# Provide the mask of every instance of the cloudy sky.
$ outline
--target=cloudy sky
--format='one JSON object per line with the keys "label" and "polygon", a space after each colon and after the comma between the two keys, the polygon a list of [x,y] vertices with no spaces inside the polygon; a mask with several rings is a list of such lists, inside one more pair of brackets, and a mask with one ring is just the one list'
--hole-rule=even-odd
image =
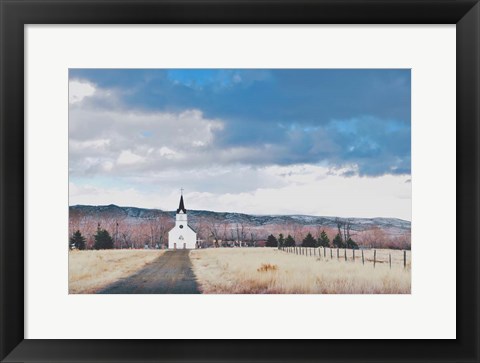
{"label": "cloudy sky", "polygon": [[319,69],[259,70],[180,69],[150,70],[71,69],[69,73],[69,154],[70,204],[112,204],[172,210],[177,208],[180,190],[183,186],[186,208],[264,214],[304,214],[352,217],[394,217],[411,220],[411,161],[410,70],[323,70]]}

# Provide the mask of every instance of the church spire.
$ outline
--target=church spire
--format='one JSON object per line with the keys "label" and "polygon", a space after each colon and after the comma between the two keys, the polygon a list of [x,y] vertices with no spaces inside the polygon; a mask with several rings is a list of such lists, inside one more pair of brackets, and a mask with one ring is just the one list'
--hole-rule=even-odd
{"label": "church spire", "polygon": [[177,215],[181,211],[186,214],[187,211],[186,210],[184,206],[183,195],[182,193],[180,200],[179,207],[177,210]]}

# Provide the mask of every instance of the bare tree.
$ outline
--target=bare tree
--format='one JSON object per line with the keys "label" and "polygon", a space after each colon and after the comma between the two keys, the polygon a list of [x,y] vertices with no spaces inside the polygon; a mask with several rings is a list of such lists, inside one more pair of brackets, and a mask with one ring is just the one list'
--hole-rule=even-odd
{"label": "bare tree", "polygon": [[257,234],[255,230],[256,229],[251,229],[250,232],[250,240],[251,246],[255,247],[256,246],[257,238]]}
{"label": "bare tree", "polygon": [[352,231],[353,219],[349,218],[345,219],[336,217],[338,218],[335,219],[336,226],[337,224],[338,234],[343,238],[344,242],[348,241],[353,236],[355,235],[350,231]]}
{"label": "bare tree", "polygon": [[212,218],[209,223],[208,226],[208,227],[210,234],[214,241],[214,247],[219,247],[220,228],[220,224],[216,220]]}
{"label": "bare tree", "polygon": [[237,233],[237,237],[239,244],[240,248],[244,242],[246,238],[246,226],[243,222],[241,223],[237,223],[236,225]]}

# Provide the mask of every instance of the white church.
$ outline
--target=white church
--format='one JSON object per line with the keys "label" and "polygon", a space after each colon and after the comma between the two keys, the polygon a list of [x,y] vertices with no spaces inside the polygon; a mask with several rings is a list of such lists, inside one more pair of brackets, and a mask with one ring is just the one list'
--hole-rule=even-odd
{"label": "white church", "polygon": [[197,246],[196,232],[188,225],[187,220],[187,212],[184,206],[183,195],[182,193],[180,201],[179,207],[176,212],[176,217],[175,226],[168,233],[168,249],[195,249]]}

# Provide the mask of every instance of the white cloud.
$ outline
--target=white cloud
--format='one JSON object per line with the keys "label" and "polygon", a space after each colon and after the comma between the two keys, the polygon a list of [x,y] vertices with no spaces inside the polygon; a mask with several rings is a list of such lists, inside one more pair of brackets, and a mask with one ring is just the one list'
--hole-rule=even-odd
{"label": "white cloud", "polygon": [[160,204],[160,198],[153,193],[143,193],[133,188],[102,188],[88,184],[80,185],[70,182],[69,185],[69,205],[83,204],[86,205],[101,205],[116,204],[122,206],[143,206],[147,208],[158,208]]}
{"label": "white cloud", "polygon": [[[187,189],[185,193],[185,201],[187,209],[196,209],[257,214],[301,214],[325,216],[358,217],[395,217],[411,221],[411,183],[405,183],[405,176],[360,177],[356,176],[347,178],[333,174],[326,168],[308,165],[300,165],[293,168],[276,166],[253,170],[238,169],[235,176],[241,182],[248,183],[249,179],[256,178],[260,180],[271,179],[270,185],[254,189],[249,192],[207,192],[203,190]],[[171,210],[175,209],[178,202],[179,188],[185,186],[184,179],[195,178],[195,173],[183,174],[161,175],[169,181],[159,182],[157,187],[146,193],[134,188],[112,188],[78,187],[73,183],[75,193],[70,192],[70,204],[108,204],[112,203],[124,206],[133,206]],[[230,181],[230,176],[219,175],[213,168],[209,173],[205,182]],[[199,185],[203,182],[193,181],[193,184]]]}
{"label": "white cloud", "polygon": [[168,147],[164,146],[162,146],[158,151],[159,155],[168,159],[177,159],[181,157],[181,154],[173,150]]}
{"label": "white cloud", "polygon": [[145,158],[136,154],[135,154],[130,150],[125,150],[120,153],[120,154],[116,162],[120,165],[132,165],[141,163],[145,162]]}
{"label": "white cloud", "polygon": [[[386,175],[379,177],[360,177],[356,176],[347,178],[329,173],[328,169],[320,167],[305,166],[305,170],[298,172],[292,171],[291,175],[284,176],[286,185],[273,188],[259,188],[251,192],[214,194],[210,193],[187,193],[185,199],[191,209],[213,209],[219,211],[231,211],[255,214],[302,214],[328,216],[355,217],[395,217],[411,221],[411,183],[405,183],[405,176]],[[283,173],[282,168],[272,167],[264,171],[264,175],[278,175],[279,171]]]}
{"label": "white cloud", "polygon": [[72,140],[69,140],[69,147],[71,151],[77,151],[85,149],[93,149],[97,150],[106,149],[109,145],[111,140],[107,139],[96,139],[83,141],[79,141],[74,139],[70,139]]}
{"label": "white cloud", "polygon": [[71,80],[69,83],[69,103],[72,104],[80,102],[86,97],[94,95],[96,90],[95,86],[90,83],[86,81],[75,80]]}
{"label": "white cloud", "polygon": [[[355,164],[344,170],[333,170],[323,165],[299,164],[287,166],[273,165],[278,155],[285,152],[280,145],[222,146],[221,132],[225,121],[207,118],[200,110],[195,109],[176,112],[142,111],[124,108],[115,91],[98,88],[84,81],[70,81],[69,154],[70,204],[112,204],[173,210],[178,202],[179,187],[187,188],[185,196],[187,208],[262,214],[301,214],[364,217],[395,217],[411,220],[411,183],[405,183],[410,176],[387,175],[379,177],[345,177],[344,173],[355,169]],[[96,176],[103,177],[102,182],[126,187],[100,187],[95,184]],[[333,148],[320,136],[323,151]]]}
{"label": "white cloud", "polygon": [[[202,165],[209,165],[214,160],[230,159],[235,156],[230,153],[219,156],[212,145],[216,132],[223,128],[221,120],[206,119],[199,110],[187,110],[180,113],[127,111],[104,109],[82,104],[82,107],[71,107],[70,114],[69,140],[70,146],[70,175],[75,176],[100,174],[108,172],[109,176],[122,176],[133,167],[137,175],[149,175],[157,170],[180,169],[185,170]],[[87,164],[85,160],[96,160]],[[108,168],[98,166],[108,164]]]}

